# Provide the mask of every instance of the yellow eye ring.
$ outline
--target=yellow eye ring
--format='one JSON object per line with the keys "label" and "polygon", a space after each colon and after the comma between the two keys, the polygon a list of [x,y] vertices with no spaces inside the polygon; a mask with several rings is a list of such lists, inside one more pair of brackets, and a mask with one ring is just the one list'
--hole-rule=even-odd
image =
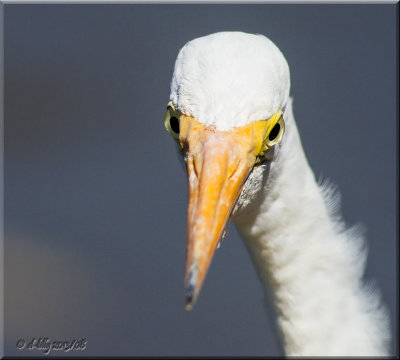
{"label": "yellow eye ring", "polygon": [[283,114],[281,110],[279,110],[267,120],[269,124],[263,141],[262,148],[258,156],[259,160],[263,158],[265,152],[267,151],[275,145],[280,141],[284,133],[285,127],[284,119],[283,118]]}
{"label": "yellow eye ring", "polygon": [[269,148],[273,146],[278,143],[281,139],[284,133],[285,127],[284,119],[283,118],[283,114],[281,113],[278,118],[276,122],[271,123],[271,125],[265,138],[265,145]]}
{"label": "yellow eye ring", "polygon": [[179,113],[175,108],[172,102],[169,102],[167,106],[164,123],[166,129],[170,134],[176,141],[179,141],[180,124],[179,123],[180,114]]}

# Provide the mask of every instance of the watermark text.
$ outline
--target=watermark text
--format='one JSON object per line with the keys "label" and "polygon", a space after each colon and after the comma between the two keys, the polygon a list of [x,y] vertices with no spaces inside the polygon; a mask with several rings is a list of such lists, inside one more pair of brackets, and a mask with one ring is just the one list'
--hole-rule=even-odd
{"label": "watermark text", "polygon": [[47,337],[41,337],[37,338],[33,338],[28,340],[22,338],[17,340],[16,345],[17,349],[22,350],[24,349],[29,350],[36,350],[41,351],[45,354],[49,354],[50,351],[59,351],[66,352],[73,351],[86,350],[87,342],[86,338],[67,340],[69,341],[61,340],[52,340]]}

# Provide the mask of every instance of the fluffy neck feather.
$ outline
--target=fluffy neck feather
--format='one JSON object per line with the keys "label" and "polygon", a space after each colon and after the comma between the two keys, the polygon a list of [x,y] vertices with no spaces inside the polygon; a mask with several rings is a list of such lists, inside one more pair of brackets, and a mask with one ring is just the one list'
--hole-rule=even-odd
{"label": "fluffy neck feather", "polygon": [[[318,186],[305,157],[289,103],[286,110],[286,132],[281,146],[274,155],[274,159],[264,168],[261,177],[257,180],[258,173],[248,180],[257,189],[250,203],[239,206],[234,215],[234,221],[245,242],[263,285],[277,312],[277,321],[283,337],[284,348],[287,355],[321,356],[326,355],[387,355],[389,336],[387,315],[380,305],[378,295],[361,284],[364,269],[365,251],[362,238],[355,229],[345,230],[343,224],[332,216],[331,204],[324,188]],[[249,193],[249,187],[247,183],[243,194]]]}

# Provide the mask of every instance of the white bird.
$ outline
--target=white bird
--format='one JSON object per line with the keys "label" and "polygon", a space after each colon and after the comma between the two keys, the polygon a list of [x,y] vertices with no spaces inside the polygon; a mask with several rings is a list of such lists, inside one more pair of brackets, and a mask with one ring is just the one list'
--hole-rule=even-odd
{"label": "white bird", "polygon": [[232,218],[248,249],[266,293],[270,296],[277,314],[277,322],[282,336],[285,354],[290,356],[387,355],[390,336],[387,314],[373,288],[365,286],[362,279],[366,254],[363,238],[356,229],[345,229],[340,217],[336,212],[337,202],[332,193],[332,187],[326,184],[318,185],[304,153],[292,111],[292,101],[289,96],[290,84],[289,67],[283,55],[273,42],[264,36],[235,32],[221,32],[192,40],[181,49],[176,60],[165,119],[165,126],[177,143],[186,164],[189,182],[189,192],[185,288],[187,309],[191,309],[198,295],[215,250],[229,218]]}

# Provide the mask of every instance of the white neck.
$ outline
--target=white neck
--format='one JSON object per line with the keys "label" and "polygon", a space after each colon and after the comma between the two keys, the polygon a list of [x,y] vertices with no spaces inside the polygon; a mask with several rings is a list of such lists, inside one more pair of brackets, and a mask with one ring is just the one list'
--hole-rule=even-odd
{"label": "white neck", "polygon": [[318,186],[304,154],[289,102],[286,111],[286,132],[274,160],[269,164],[256,200],[252,201],[244,210],[234,216],[234,221],[249,251],[265,290],[271,299],[277,312],[277,323],[282,333],[285,352],[288,355],[326,356],[351,355],[386,355],[390,335],[386,313],[380,306],[378,296],[361,284],[366,254],[363,247],[363,239],[355,229],[345,231],[342,224],[332,216],[332,202],[326,194],[327,190]]}

